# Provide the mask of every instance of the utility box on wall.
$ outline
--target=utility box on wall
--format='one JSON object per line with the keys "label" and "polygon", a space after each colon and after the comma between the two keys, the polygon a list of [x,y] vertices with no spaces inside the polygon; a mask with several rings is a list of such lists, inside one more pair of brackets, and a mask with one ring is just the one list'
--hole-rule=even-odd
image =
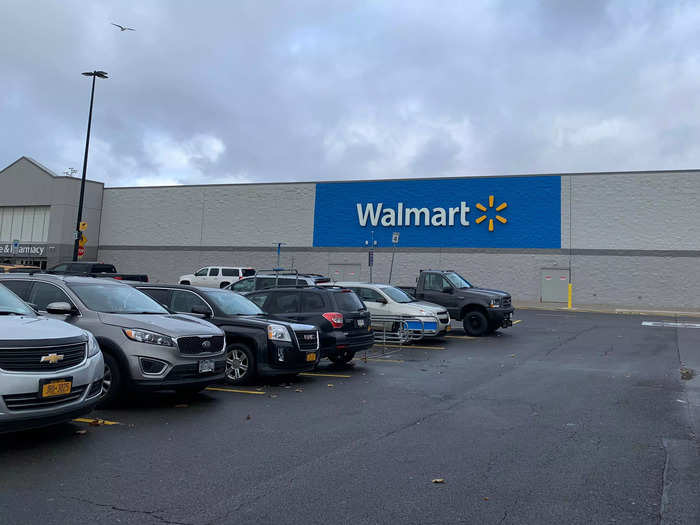
{"label": "utility box on wall", "polygon": [[541,271],[541,302],[553,302],[568,303],[569,269],[542,268]]}
{"label": "utility box on wall", "polygon": [[361,265],[353,263],[331,263],[329,266],[329,276],[331,280],[340,282],[345,281],[361,281]]}

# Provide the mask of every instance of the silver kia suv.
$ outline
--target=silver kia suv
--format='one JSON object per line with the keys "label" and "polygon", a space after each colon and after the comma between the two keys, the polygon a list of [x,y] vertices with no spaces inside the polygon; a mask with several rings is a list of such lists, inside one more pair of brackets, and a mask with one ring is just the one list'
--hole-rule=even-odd
{"label": "silver kia suv", "polygon": [[40,317],[14,294],[0,284],[0,432],[14,431],[60,423],[83,415],[91,411],[100,398],[104,365],[99,346],[92,334],[75,326],[55,320]]}
{"label": "silver kia suv", "polygon": [[219,328],[206,321],[187,315],[172,315],[147,295],[117,280],[100,278],[42,274],[8,274],[0,276],[0,283],[6,286],[39,311],[94,333],[104,355],[104,387],[102,405],[111,404],[127,391],[148,390],[173,390],[190,393],[202,390],[212,383],[223,379],[225,374],[225,336]]}

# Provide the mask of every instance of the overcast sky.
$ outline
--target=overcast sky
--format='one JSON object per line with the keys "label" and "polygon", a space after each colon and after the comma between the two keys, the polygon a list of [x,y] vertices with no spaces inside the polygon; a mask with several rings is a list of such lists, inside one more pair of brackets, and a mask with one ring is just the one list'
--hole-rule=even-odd
{"label": "overcast sky", "polygon": [[[694,168],[700,168],[700,6],[699,2],[562,0],[534,1],[304,1],[216,0],[62,1],[0,0],[0,169],[26,154],[59,173],[71,167],[81,170],[91,83],[80,72],[104,68],[111,78],[97,82],[88,175],[111,186],[230,182],[285,181]],[[135,27],[136,31],[120,32],[111,22]]]}

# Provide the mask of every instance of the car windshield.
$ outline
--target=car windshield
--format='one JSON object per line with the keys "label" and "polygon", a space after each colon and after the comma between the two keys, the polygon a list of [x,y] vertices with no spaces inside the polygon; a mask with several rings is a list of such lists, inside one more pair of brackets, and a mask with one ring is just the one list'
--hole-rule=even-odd
{"label": "car windshield", "polygon": [[227,315],[253,315],[262,314],[263,312],[258,306],[248,299],[234,292],[225,290],[207,292],[207,297],[222,311]]}
{"label": "car windshield", "polygon": [[448,272],[444,274],[444,275],[447,280],[456,288],[472,288],[473,286],[465,279],[460,275],[455,272]]}
{"label": "car windshield", "polygon": [[74,284],[68,285],[71,289],[90,310],[104,313],[127,314],[168,314],[166,310],[155,301],[145,294],[127,285],[104,284],[97,282],[88,284]]}
{"label": "car windshield", "polygon": [[0,315],[14,315],[35,316],[36,314],[12,292],[2,285],[0,285]]}
{"label": "car windshield", "polygon": [[381,286],[380,290],[394,301],[398,303],[407,303],[414,302],[415,299],[401,290],[397,288],[390,286],[382,287]]}

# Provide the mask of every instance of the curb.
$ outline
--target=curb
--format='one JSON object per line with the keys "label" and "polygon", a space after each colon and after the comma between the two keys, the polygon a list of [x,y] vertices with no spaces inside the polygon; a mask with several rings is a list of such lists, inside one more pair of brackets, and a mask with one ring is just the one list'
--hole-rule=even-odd
{"label": "curb", "polygon": [[665,310],[641,310],[626,308],[607,308],[603,307],[599,308],[593,307],[574,307],[570,309],[564,307],[541,305],[520,305],[514,304],[515,310],[530,310],[553,311],[580,313],[595,313],[615,315],[627,315],[673,317],[683,317],[700,318],[700,312],[696,312]]}

